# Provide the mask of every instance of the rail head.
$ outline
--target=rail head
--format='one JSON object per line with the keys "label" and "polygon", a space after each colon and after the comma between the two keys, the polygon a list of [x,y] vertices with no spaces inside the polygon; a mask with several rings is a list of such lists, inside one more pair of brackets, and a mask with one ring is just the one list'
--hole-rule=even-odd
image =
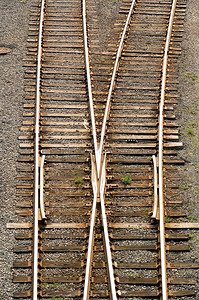
{"label": "rail head", "polygon": [[117,295],[115,283],[113,265],[111,251],[109,236],[108,231],[108,224],[106,214],[104,198],[104,193],[106,181],[106,154],[105,154],[103,159],[101,176],[100,181],[100,201],[101,207],[102,221],[104,236],[104,241],[106,253],[106,256],[108,264],[108,276],[110,288],[110,296],[111,300],[117,300]]}
{"label": "rail head", "polygon": [[[111,99],[115,84],[116,75],[118,70],[119,64],[119,60],[121,56],[123,48],[125,36],[127,31],[128,26],[130,22],[131,17],[135,4],[136,0],[133,0],[127,17],[125,25],[123,30],[122,35],[118,49],[114,65],[113,73],[112,75],[111,82],[108,94],[106,105],[104,117],[102,126],[100,142],[98,152],[98,162],[99,166],[98,169],[100,169],[100,167],[102,164],[102,157],[103,147],[106,130],[107,120],[108,122],[110,111]],[[98,177],[100,173],[100,171],[99,170]]]}
{"label": "rail head", "polygon": [[38,222],[39,192],[39,165],[40,161],[39,148],[39,130],[40,108],[40,78],[41,68],[42,46],[42,42],[43,26],[44,14],[45,0],[42,0],[41,5],[40,15],[39,32],[38,44],[37,63],[37,69],[36,88],[35,121],[35,135],[34,140],[35,138],[34,159],[34,169],[35,167],[34,176],[34,238],[33,245],[34,243],[33,252],[33,300],[38,300],[38,226],[39,228]]}
{"label": "rail head", "polygon": [[163,184],[163,129],[164,115],[163,117],[164,107],[165,94],[166,82],[167,69],[168,53],[170,40],[171,36],[172,28],[174,17],[176,4],[177,0],[173,0],[171,10],[166,40],[164,52],[162,72],[161,93],[160,101],[159,114],[159,142],[158,151],[159,159],[158,157],[159,175],[159,199],[160,231],[160,244],[161,266],[162,288],[162,299],[167,300],[168,298],[167,280],[166,271],[166,255],[165,240],[164,211],[164,207]]}
{"label": "rail head", "polygon": [[85,275],[85,279],[83,296],[83,300],[88,300],[89,298],[90,285],[90,281],[92,266],[93,253],[94,235],[94,230],[96,215],[97,199],[98,187],[98,183],[95,165],[95,162],[94,155],[91,155],[91,162],[92,170],[91,177],[93,192],[94,197],[92,209],[90,225],[89,239],[88,244],[87,258]]}
{"label": "rail head", "polygon": [[82,0],[82,11],[83,23],[84,43],[84,47],[85,63],[86,67],[87,83],[88,90],[89,104],[91,120],[92,130],[93,139],[94,145],[95,155],[97,158],[98,149],[97,138],[96,125],[95,121],[94,108],[92,92],[91,76],[90,72],[89,55],[88,42],[87,31],[86,12],[86,0]]}

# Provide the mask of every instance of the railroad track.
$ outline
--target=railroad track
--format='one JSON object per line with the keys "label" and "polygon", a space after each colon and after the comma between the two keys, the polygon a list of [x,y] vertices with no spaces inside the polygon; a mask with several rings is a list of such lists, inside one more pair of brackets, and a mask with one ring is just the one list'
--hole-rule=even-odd
{"label": "railroad track", "polygon": [[[178,179],[174,174],[177,165],[184,162],[177,157],[177,148],[182,146],[178,139],[178,130],[173,111],[177,101],[177,58],[180,53],[180,48],[185,2],[181,0],[158,3],[154,0],[146,1],[123,1],[119,10],[119,24],[116,20],[112,36],[106,51],[101,53],[100,40],[96,38],[95,15],[91,12],[97,10],[96,2],[88,2],[74,1],[69,2],[48,0],[35,3],[30,24],[28,51],[25,74],[26,86],[26,100],[20,147],[18,186],[17,223],[8,224],[8,228],[18,228],[16,238],[18,242],[14,250],[15,255],[14,268],[16,273],[14,280],[19,286],[19,292],[14,294],[14,298],[51,299],[91,298],[130,299],[161,299],[194,297],[196,280],[189,271],[181,277],[181,270],[192,270],[198,268],[198,264],[191,261],[185,253],[191,251],[188,242],[190,229],[198,229],[198,223],[188,222],[186,213],[179,209],[181,202],[178,198]],[[90,22],[89,30],[87,26],[87,14]],[[181,258],[176,262],[176,253]]]}

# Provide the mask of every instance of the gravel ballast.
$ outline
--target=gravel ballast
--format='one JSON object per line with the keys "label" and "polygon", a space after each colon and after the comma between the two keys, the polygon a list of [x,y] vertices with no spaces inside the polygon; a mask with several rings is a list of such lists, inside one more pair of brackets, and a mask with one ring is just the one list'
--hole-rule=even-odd
{"label": "gravel ballast", "polygon": [[19,145],[18,139],[20,126],[22,125],[22,118],[24,91],[23,61],[26,51],[26,40],[28,32],[28,23],[30,8],[33,1],[28,0],[24,3],[20,0],[6,1],[0,0],[1,24],[1,36],[0,47],[5,47],[11,50],[10,54],[0,55],[1,66],[0,70],[1,92],[1,111],[0,115],[1,125],[1,147],[0,151],[1,161],[1,187],[0,191],[1,201],[0,212],[1,216],[0,221],[0,246],[0,283],[1,299],[8,300],[13,299],[12,295],[16,288],[12,282],[13,272],[12,274],[13,258],[13,247],[15,242],[14,235],[14,231],[6,229],[6,224],[10,222],[15,222],[16,185],[16,169]]}

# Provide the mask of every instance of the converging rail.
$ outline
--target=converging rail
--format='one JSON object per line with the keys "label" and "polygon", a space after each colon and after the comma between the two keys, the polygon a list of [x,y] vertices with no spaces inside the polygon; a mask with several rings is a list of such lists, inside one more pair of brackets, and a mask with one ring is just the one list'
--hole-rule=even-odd
{"label": "converging rail", "polygon": [[159,136],[158,134],[159,139],[158,143],[159,169],[159,208],[160,222],[159,220],[160,226],[160,243],[161,261],[161,265],[162,287],[162,294],[163,300],[167,300],[168,298],[167,278],[166,269],[166,260],[165,237],[165,218],[164,203],[164,199],[163,192],[164,194],[163,185],[163,128],[164,116],[163,118],[164,106],[165,94],[166,82],[167,66],[168,56],[169,44],[171,36],[172,28],[176,4],[176,0],[173,0],[169,23],[164,53],[162,73],[161,94],[159,112]]}
{"label": "converging rail", "polygon": [[98,148],[96,128],[95,123],[94,108],[92,95],[90,69],[89,64],[88,45],[86,15],[86,0],[83,0],[83,20],[84,36],[85,58],[87,77],[88,90],[90,109],[93,138],[95,153],[95,160],[92,156],[92,182],[94,198],[92,211],[90,228],[88,249],[85,279],[83,299],[85,300],[89,299],[91,272],[91,268],[93,252],[94,240],[94,230],[96,215],[96,209],[97,201],[101,203],[101,209],[103,226],[104,234],[104,240],[108,265],[108,269],[110,288],[110,295],[112,300],[117,300],[112,260],[111,253],[108,231],[107,219],[106,218],[104,199],[105,177],[105,161],[106,155],[104,158],[104,162],[102,162],[102,145]]}
{"label": "converging rail", "polygon": [[[111,99],[115,84],[116,76],[123,47],[125,37],[127,30],[135,4],[135,0],[133,0],[129,11],[122,35],[118,49],[115,62],[110,86],[105,111],[101,134],[100,144],[97,143],[97,136],[95,122],[94,107],[92,94],[90,70],[89,62],[86,14],[86,1],[83,0],[83,21],[84,41],[85,59],[90,110],[93,138],[95,152],[95,156],[92,156],[92,183],[94,196],[90,228],[87,261],[83,300],[89,299],[89,291],[93,250],[94,240],[93,235],[95,223],[97,202],[100,201],[105,241],[105,247],[108,264],[109,278],[111,294],[111,299],[117,299],[110,245],[108,231],[104,201],[105,175],[106,155],[103,153],[105,134],[110,111]],[[168,299],[167,286],[166,266],[165,243],[164,216],[163,183],[163,119],[164,103],[166,79],[167,60],[167,56],[173,21],[176,3],[176,0],[174,0],[172,6],[165,48],[163,63],[160,106],[159,113],[159,145],[158,149],[159,165],[159,203],[160,225],[160,238],[161,258],[162,292],[163,300]],[[36,300],[38,293],[37,289],[38,283],[37,275],[38,271],[38,209],[39,171],[39,126],[40,80],[41,64],[42,42],[42,38],[44,11],[45,0],[43,0],[41,4],[41,9],[39,33],[37,64],[37,76],[36,109],[35,132],[35,190],[34,239],[34,254],[33,299]]]}
{"label": "converging rail", "polygon": [[[14,282],[31,284],[33,288],[15,294],[15,298],[48,299],[73,299],[108,298],[115,300],[122,298],[157,298],[165,300],[172,296],[177,297],[195,295],[193,291],[183,287],[181,291],[174,286],[182,284],[194,285],[196,281],[192,278],[182,278],[171,274],[173,269],[196,268],[199,264],[183,262],[177,262],[168,258],[171,252],[191,250],[187,242],[190,235],[177,232],[173,233],[174,229],[198,228],[195,223],[165,222],[170,217],[186,217],[185,213],[176,211],[176,203],[172,193],[169,200],[165,191],[167,187],[166,176],[175,163],[182,163],[175,157],[177,153],[175,148],[182,146],[177,141],[177,126],[174,120],[172,103],[176,103],[175,79],[168,80],[168,68],[169,54],[176,61],[175,52],[180,51],[171,44],[176,15],[180,15],[178,2],[184,0],[172,0],[168,2],[149,0],[126,0],[117,5],[119,19],[115,21],[112,39],[103,53],[96,44],[101,42],[95,37],[97,20],[97,6],[88,0],[68,1],[39,0],[38,8],[33,10],[31,27],[30,50],[32,57],[28,57],[28,67],[33,68],[26,73],[28,80],[29,102],[23,106],[30,111],[24,114],[23,130],[25,134],[19,138],[26,141],[21,144],[20,175],[22,194],[25,200],[18,204],[18,212],[19,216],[34,218],[30,223],[18,223],[15,228],[30,229],[28,233],[24,231],[16,236],[18,240],[26,239],[33,242],[33,246],[16,246],[14,252],[19,253],[26,252],[27,258],[14,260],[14,268],[32,268],[33,276],[19,274],[14,277]],[[27,167],[23,167],[25,162],[33,163]],[[179,29],[177,33],[177,40],[181,33]],[[33,194],[34,201],[29,201]]]}
{"label": "converging rail", "polygon": [[119,64],[119,60],[121,56],[123,47],[124,45],[124,41],[128,26],[130,22],[133,10],[136,0],[133,0],[129,11],[122,35],[119,46],[117,52],[116,59],[114,65],[113,73],[112,75],[111,82],[107,99],[105,111],[104,116],[103,123],[101,131],[101,135],[100,144],[98,152],[99,152],[98,157],[98,164],[100,165],[102,159],[102,155],[104,143],[105,134],[107,125],[107,123],[109,116],[111,103],[111,99],[115,84],[116,76],[118,70]]}
{"label": "converging rail", "polygon": [[[163,300],[167,300],[168,298],[167,284],[166,265],[165,232],[164,223],[164,218],[165,214],[164,210],[163,187],[163,121],[164,104],[166,80],[167,65],[169,44],[171,35],[176,3],[178,1],[174,0],[172,5],[164,53],[162,73],[161,94],[159,112],[159,140],[158,144],[159,170],[159,194],[160,236],[161,269],[162,283],[162,294]],[[97,196],[99,193],[97,188],[99,188],[102,195],[101,190],[104,190],[105,168],[105,157],[103,153],[104,138],[110,111],[111,99],[115,84],[116,76],[123,47],[124,40],[133,10],[135,4],[135,0],[133,0],[129,11],[122,35],[117,53],[109,90],[101,133],[101,137],[99,149],[97,143],[93,105],[89,67],[89,62],[87,46],[87,38],[85,34],[85,53],[87,68],[87,73],[89,94],[92,125],[93,129],[94,143],[97,173],[98,177],[101,176],[99,183],[98,185],[95,177],[95,197],[93,211],[93,215],[96,210]],[[88,299],[88,294],[89,278],[91,266],[91,248],[93,244],[93,239],[94,215],[91,224],[89,248],[89,253],[87,261],[87,267],[84,299]],[[111,280],[113,288],[111,286],[111,299],[117,299],[114,284],[114,275],[111,267]],[[108,244],[108,255],[110,256],[109,265],[112,263],[108,234],[108,227],[106,222],[105,229],[107,233],[105,236],[106,241]],[[84,19],[84,35],[87,31],[86,26],[86,21],[85,2],[83,5],[84,11],[83,15]],[[103,198],[104,196],[100,196],[101,203],[103,211],[103,218],[106,220],[105,208]],[[104,158],[104,162],[102,163],[103,156]],[[103,187],[100,186],[103,182]]]}

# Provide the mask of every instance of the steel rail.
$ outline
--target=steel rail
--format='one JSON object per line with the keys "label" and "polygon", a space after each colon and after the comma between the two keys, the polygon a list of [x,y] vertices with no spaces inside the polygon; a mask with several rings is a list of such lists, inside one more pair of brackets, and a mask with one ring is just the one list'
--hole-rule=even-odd
{"label": "steel rail", "polygon": [[[90,72],[89,57],[88,42],[87,33],[86,14],[86,0],[82,0],[82,5],[83,23],[84,42],[85,61],[86,67],[87,82],[88,90],[89,102],[91,119],[92,129],[93,140],[94,144],[95,156],[97,159],[98,148],[97,139],[96,126],[95,121],[94,108],[92,92],[91,77]],[[98,165],[97,163],[97,167],[98,169]]]}
{"label": "steel rail", "polygon": [[98,194],[98,183],[95,165],[94,160],[94,156],[92,155],[91,154],[92,171],[91,178],[93,191],[94,197],[92,209],[91,219],[89,236],[88,249],[87,255],[87,259],[85,275],[85,280],[83,296],[83,300],[88,300],[89,298],[90,281],[91,269],[93,253],[94,235],[94,230],[96,215],[97,196]]}
{"label": "steel rail", "polygon": [[100,201],[101,205],[102,221],[103,225],[104,237],[106,252],[106,256],[108,264],[109,281],[111,290],[111,294],[110,296],[111,300],[117,300],[116,288],[115,283],[113,266],[112,259],[110,244],[108,230],[108,226],[105,208],[104,198],[104,194],[106,179],[106,170],[105,166],[106,162],[106,155],[105,153],[104,160],[102,166],[102,170],[100,182]]}
{"label": "steel rail", "polygon": [[169,46],[171,35],[173,22],[176,4],[177,0],[173,0],[171,11],[168,28],[164,52],[163,65],[162,72],[161,95],[160,99],[159,118],[159,143],[158,147],[159,155],[159,209],[160,219],[159,223],[160,229],[160,245],[161,263],[161,267],[162,289],[162,299],[167,300],[168,298],[167,280],[166,271],[166,257],[165,238],[164,215],[164,206],[163,183],[163,137],[164,107],[165,92],[166,84],[167,67],[168,55]]}
{"label": "steel rail", "polygon": [[96,209],[97,201],[101,201],[101,206],[102,218],[105,240],[106,254],[108,262],[108,269],[111,294],[111,300],[117,300],[113,269],[109,239],[108,238],[108,227],[107,225],[105,209],[103,196],[98,200],[99,195],[101,195],[100,190],[100,185],[101,181],[99,179],[101,171],[101,161],[102,151],[100,151],[98,147],[96,129],[94,111],[93,99],[92,94],[91,81],[89,61],[88,40],[87,36],[86,13],[86,5],[85,0],[82,1],[83,8],[83,21],[84,41],[85,59],[87,79],[88,91],[91,120],[93,140],[94,144],[95,156],[95,165],[94,162],[94,157],[92,157],[92,184],[94,197],[91,217],[89,237],[88,247],[86,268],[85,275],[85,279],[83,296],[83,300],[88,300],[89,298],[90,281],[92,258],[93,254],[94,234],[94,230],[96,215]]}
{"label": "steel rail", "polygon": [[[94,239],[94,230],[96,215],[96,211],[98,191],[98,177],[96,172],[96,168],[98,168],[98,164],[94,164],[94,157],[91,156],[92,167],[92,171],[91,178],[94,197],[93,202],[91,217],[89,237],[88,245],[87,260],[86,265],[85,278],[83,296],[83,300],[88,300],[89,298],[90,284],[90,280],[92,264],[93,251]],[[82,0],[82,7],[83,23],[84,45],[85,62],[86,68],[87,83],[89,102],[92,130],[93,140],[94,144],[95,160],[96,161],[97,154],[98,150],[97,138],[94,111],[94,107],[92,93],[91,79],[90,72],[89,58],[88,41],[87,35],[86,12],[86,0]]]}
{"label": "steel rail", "polygon": [[121,56],[122,50],[123,50],[124,40],[126,33],[128,25],[129,25],[131,16],[135,3],[136,0],[133,0],[128,14],[127,19],[125,24],[120,42],[117,53],[113,71],[111,82],[107,99],[105,111],[102,128],[101,132],[101,136],[99,148],[97,154],[98,154],[98,158],[97,156],[99,166],[98,169],[98,177],[100,173],[100,166],[101,164],[103,147],[107,121],[109,117],[111,100],[112,94],[115,84],[115,79],[119,64],[119,60]]}
{"label": "steel rail", "polygon": [[[111,252],[110,243],[108,233],[108,227],[105,209],[104,199],[105,177],[105,155],[103,165],[102,162],[103,152],[102,154],[105,133],[106,125],[109,114],[110,108],[110,102],[112,94],[114,87],[116,74],[118,69],[119,60],[122,52],[124,40],[126,33],[127,29],[134,6],[135,0],[133,0],[126,22],[118,50],[115,63],[111,82],[108,96],[106,106],[102,129],[101,134],[101,138],[99,147],[98,147],[94,113],[92,93],[88,50],[87,28],[86,23],[86,5],[85,0],[83,0],[83,20],[84,40],[85,58],[87,78],[88,89],[90,110],[92,127],[92,131],[94,144],[95,154],[95,158],[97,174],[95,174],[96,178],[93,178],[94,171],[92,171],[92,183],[94,195],[93,207],[92,212],[91,218],[89,239],[86,268],[84,289],[83,300],[88,300],[89,298],[90,277],[91,271],[91,266],[93,246],[94,237],[93,237],[95,221],[97,198],[99,195],[100,199],[103,226],[105,247],[106,251],[106,255],[108,263],[108,270],[111,298],[113,300],[117,300],[117,296],[115,284],[114,275]],[[94,165],[92,163],[92,170]]]}
{"label": "steel rail", "polygon": [[33,262],[33,300],[37,300],[38,296],[38,227],[39,229],[38,220],[38,216],[39,194],[39,165],[40,161],[39,148],[39,129],[40,107],[40,77],[41,67],[42,45],[42,36],[43,28],[44,12],[45,0],[42,0],[41,5],[40,19],[39,30],[38,47],[37,62],[37,68],[36,91],[36,102],[35,107],[36,105],[35,118],[35,134],[34,163],[35,167],[34,178],[34,238],[33,257],[34,255]]}
{"label": "steel rail", "polygon": [[92,209],[89,236],[87,258],[85,276],[84,290],[83,295],[83,300],[89,300],[90,281],[92,266],[93,251],[94,239],[94,229],[96,217],[96,212],[97,202],[100,202],[101,206],[101,212],[103,228],[104,236],[104,241],[107,261],[108,263],[108,276],[110,287],[110,296],[111,300],[117,300],[117,296],[115,283],[111,251],[109,238],[108,231],[108,226],[105,209],[104,197],[104,193],[106,177],[105,167],[106,159],[106,154],[104,157],[101,179],[100,185],[98,179],[96,169],[95,156],[91,155],[92,170],[91,177],[93,191],[94,197]]}

